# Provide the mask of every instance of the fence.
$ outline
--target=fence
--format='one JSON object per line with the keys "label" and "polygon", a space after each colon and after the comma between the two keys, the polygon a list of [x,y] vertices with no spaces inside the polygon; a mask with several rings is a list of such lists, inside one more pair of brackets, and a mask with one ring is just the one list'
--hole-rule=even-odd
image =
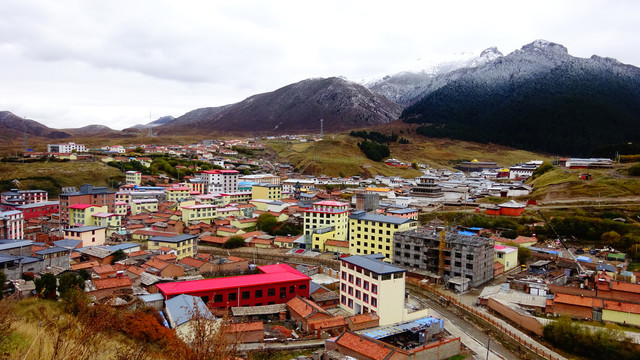
{"label": "fence", "polygon": [[427,296],[429,292],[437,296],[432,298],[439,302],[446,300],[448,304],[452,304],[465,311],[472,314],[481,319],[487,322],[497,329],[498,329],[510,338],[516,341],[520,344],[524,346],[529,350],[542,358],[550,360],[561,360],[549,352],[540,349],[538,344],[533,342],[526,338],[522,337],[519,331],[515,332],[501,323],[497,321],[492,317],[462,303],[455,297],[441,291],[437,288],[429,284],[423,283],[419,280],[411,278],[407,278],[407,283],[417,286],[427,291]]}

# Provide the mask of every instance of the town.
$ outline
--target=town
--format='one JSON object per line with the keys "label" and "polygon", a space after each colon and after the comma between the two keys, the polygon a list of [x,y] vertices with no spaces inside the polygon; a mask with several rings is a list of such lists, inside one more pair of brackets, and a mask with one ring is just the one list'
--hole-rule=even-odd
{"label": "town", "polygon": [[[262,159],[263,138],[210,140],[190,145],[116,145],[93,149],[74,143],[49,144],[46,152],[25,152],[22,158],[72,162],[102,162],[122,171],[123,181],[109,187],[86,184],[78,188],[61,188],[54,196],[43,190],[15,188],[0,193],[0,270],[6,279],[3,296],[18,300],[34,297],[49,299],[64,298],[62,283],[73,277],[92,304],[108,305],[119,311],[144,307],[155,308],[166,326],[188,345],[194,339],[195,321],[210,321],[225,336],[225,343],[241,353],[261,349],[292,350],[313,348],[313,359],[426,359],[473,358],[508,359],[513,357],[567,359],[542,340],[544,331],[562,318],[580,320],[585,327],[604,323],[619,326],[632,347],[640,343],[640,273],[630,267],[632,254],[623,252],[630,248],[582,246],[556,232],[540,200],[525,200],[534,188],[525,181],[547,167],[556,166],[570,171],[577,181],[590,181],[590,169],[612,169],[612,158],[563,158],[552,164],[535,158],[525,163],[499,164],[488,159],[461,161],[453,169],[439,169],[406,160],[385,159],[388,167],[413,167],[424,174],[413,179],[381,175],[340,177],[303,175],[289,164]],[[535,209],[536,223],[515,222],[520,231],[503,225]],[[470,320],[489,330],[476,335],[460,324]],[[292,136],[279,137],[294,142],[318,141],[316,137]],[[446,213],[467,215],[483,224],[469,224]],[[167,159],[178,159],[182,163],[173,166]]]}

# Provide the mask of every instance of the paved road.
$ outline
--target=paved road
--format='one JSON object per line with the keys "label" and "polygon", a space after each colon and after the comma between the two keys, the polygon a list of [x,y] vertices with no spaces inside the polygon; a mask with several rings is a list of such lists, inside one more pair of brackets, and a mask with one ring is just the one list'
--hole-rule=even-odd
{"label": "paved road", "polygon": [[[488,335],[457,315],[447,309],[435,301],[427,298],[421,298],[421,300],[428,304],[431,309],[432,317],[441,318],[445,320],[445,329],[454,336],[461,337],[462,343],[477,354],[476,358],[481,359],[486,359],[486,348],[490,338]],[[517,359],[518,357],[505,348],[498,342],[492,339],[490,346],[490,359]]]}

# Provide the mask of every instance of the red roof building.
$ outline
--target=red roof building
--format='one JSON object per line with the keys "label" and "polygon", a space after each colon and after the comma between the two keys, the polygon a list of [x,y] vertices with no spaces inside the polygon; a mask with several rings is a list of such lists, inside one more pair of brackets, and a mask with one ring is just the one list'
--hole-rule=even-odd
{"label": "red roof building", "polygon": [[255,306],[284,303],[297,296],[308,298],[309,292],[310,278],[286,264],[258,266],[258,269],[263,273],[257,274],[189,281],[157,284],[157,288],[166,300],[181,294],[186,294],[201,297],[209,307],[218,308],[249,306]]}

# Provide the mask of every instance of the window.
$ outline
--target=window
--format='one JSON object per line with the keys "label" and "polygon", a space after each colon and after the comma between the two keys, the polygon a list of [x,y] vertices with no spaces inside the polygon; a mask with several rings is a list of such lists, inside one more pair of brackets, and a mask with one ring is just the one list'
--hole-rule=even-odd
{"label": "window", "polygon": [[223,301],[223,296],[222,294],[218,294],[214,296],[214,303],[218,303]]}
{"label": "window", "polygon": [[356,278],[356,286],[361,286],[361,280],[360,278]]}
{"label": "window", "polygon": [[237,300],[237,294],[235,293],[229,293],[228,298],[229,301],[233,301]]}
{"label": "window", "polygon": [[369,302],[369,295],[365,293],[362,296],[362,300],[367,303]]}
{"label": "window", "polygon": [[242,294],[242,299],[249,299],[250,297],[250,291],[243,291]]}
{"label": "window", "polygon": [[369,290],[369,283],[368,281],[364,281],[363,287],[365,290]]}
{"label": "window", "polygon": [[261,298],[263,295],[263,290],[255,290],[255,297],[257,298]]}
{"label": "window", "polygon": [[353,308],[353,301],[352,299],[348,299],[348,306],[351,308]]}
{"label": "window", "polygon": [[371,287],[371,289],[372,293],[377,294],[378,290],[378,288],[376,284],[372,284]]}
{"label": "window", "polygon": [[391,274],[385,274],[387,275],[382,275],[382,279],[383,281],[391,279]]}
{"label": "window", "polygon": [[291,294],[295,293],[295,286],[290,286],[289,289],[289,293]]}
{"label": "window", "polygon": [[356,290],[355,297],[358,299],[362,298],[361,297],[361,292],[360,290]]}
{"label": "window", "polygon": [[341,285],[341,291],[346,292],[346,285],[347,284],[343,283]]}
{"label": "window", "polygon": [[347,275],[346,272],[343,271],[342,274],[342,279],[345,280],[347,279]]}
{"label": "window", "polygon": [[342,295],[341,298],[341,302],[342,304],[346,304],[346,296]]}
{"label": "window", "polygon": [[349,295],[353,295],[353,287],[350,286],[348,289],[348,291]]}
{"label": "window", "polygon": [[352,283],[354,282],[354,275],[350,274],[349,277],[349,282]]}
{"label": "window", "polygon": [[373,297],[371,297],[371,305],[375,307],[377,307],[377,298]]}

